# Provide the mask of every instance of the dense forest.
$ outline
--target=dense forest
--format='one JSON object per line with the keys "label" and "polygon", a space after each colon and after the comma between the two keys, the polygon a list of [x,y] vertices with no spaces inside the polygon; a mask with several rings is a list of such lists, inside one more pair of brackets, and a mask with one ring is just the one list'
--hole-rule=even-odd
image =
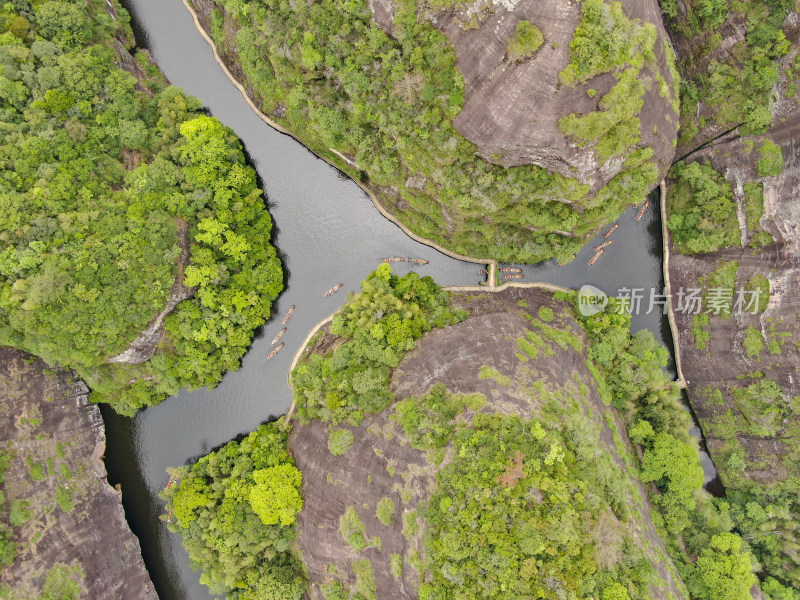
{"label": "dense forest", "polygon": [[[237,368],[255,329],[269,317],[271,303],[284,286],[281,266],[269,241],[272,224],[253,169],[247,165],[239,141],[230,129],[204,114],[198,101],[168,84],[144,52],[131,56],[125,48],[132,39],[125,12],[116,5],[97,0],[87,2],[53,1],[31,3],[19,0],[0,8],[0,238],[0,343],[26,350],[52,363],[74,368],[92,389],[93,400],[111,403],[118,412],[129,415],[185,387],[214,386],[226,370]],[[162,325],[150,332],[149,351],[134,361],[119,357],[138,335],[171,308]]]}
{"label": "dense forest", "polygon": [[[420,3],[410,0],[394,2],[393,32],[386,32],[374,20],[368,1],[297,3],[273,0],[258,3],[223,0],[213,12],[211,28],[215,42],[239,62],[262,109],[314,150],[377,191],[396,216],[418,234],[457,252],[507,261],[538,262],[554,257],[566,262],[598,228],[618,215],[627,205],[644,197],[655,184],[660,171],[652,159],[653,150],[640,144],[644,68],[654,68],[656,35],[653,24],[641,25],[624,14],[619,3],[585,0],[581,22],[570,45],[571,63],[563,72],[560,85],[573,86],[603,73],[614,73],[619,80],[599,101],[598,109],[585,115],[569,114],[560,122],[561,131],[604,163],[622,164],[621,172],[598,192],[578,180],[532,165],[505,168],[476,156],[476,147],[457,132],[452,123],[464,102],[464,79],[455,65],[456,58],[448,39],[429,22]],[[508,42],[512,60],[534,55],[543,34],[527,21]],[[678,93],[661,78],[645,85],[658,85],[666,98]],[[456,3],[436,2],[434,8]]]}
{"label": "dense forest", "polygon": [[[403,531],[421,531],[424,545],[414,567],[420,574],[420,598],[601,598],[605,600],[647,599],[656,573],[640,548],[619,531],[612,536],[619,548],[610,563],[595,544],[606,512],[621,524],[640,521],[628,498],[634,488],[624,479],[629,475],[652,485],[653,520],[691,597],[700,600],[747,600],[755,564],[748,543],[740,536],[734,506],[705,492],[696,442],[688,435],[689,418],[680,403],[680,391],[664,369],[669,355],[646,330],[630,336],[630,315],[613,300],[603,313],[579,321],[589,342],[587,348],[565,319],[579,319],[571,295],[557,293],[563,315],[544,307],[528,318],[531,330],[517,342],[522,363],[558,348],[581,352],[612,425],[618,414],[628,435],[613,434],[623,467],[601,451],[598,435],[581,402],[587,390],[565,395],[529,381],[520,388],[538,412],[537,418],[482,413],[488,398],[453,395],[439,383],[424,397],[394,398],[388,388],[392,370],[426,329],[450,326],[469,317],[463,301],[449,298],[430,281],[412,274],[397,278],[385,264],[363,282],[361,293],[349,299],[333,321],[322,351],[301,362],[292,375],[299,428],[320,420],[328,424],[328,450],[335,456],[343,455],[354,442],[353,429],[369,414],[390,410],[412,447],[425,451],[434,465],[451,456],[436,476],[436,487],[412,523],[404,515]],[[165,490],[172,529],[180,533],[196,567],[203,568],[202,581],[230,598],[269,598],[283,585],[299,596],[304,588],[297,566],[303,558],[293,545],[295,516],[303,507],[297,493],[302,476],[285,450],[284,422],[279,420],[175,473],[176,483]],[[324,587],[327,600],[375,598],[371,566],[368,559],[353,562],[359,584],[353,589],[335,578]],[[369,539],[356,509],[348,509],[339,522],[343,538],[356,553],[381,542]],[[395,505],[386,498],[377,507],[378,520],[390,526],[395,520]],[[271,546],[261,559],[236,554],[253,542]],[[508,387],[514,381],[489,368],[480,373]],[[533,490],[547,490],[547,504],[526,502]],[[259,517],[269,535],[251,537]],[[262,514],[258,498],[271,498],[269,515]],[[273,475],[256,475],[266,468]]]}

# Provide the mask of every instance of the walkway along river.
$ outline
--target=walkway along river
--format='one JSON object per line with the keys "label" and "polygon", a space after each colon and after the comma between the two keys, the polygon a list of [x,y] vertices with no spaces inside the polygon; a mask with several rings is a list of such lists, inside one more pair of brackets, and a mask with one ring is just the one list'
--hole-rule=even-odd
{"label": "walkway along river", "polygon": [[[182,465],[285,412],[292,401],[285,374],[293,357],[310,330],[345,301],[348,292],[357,290],[362,279],[386,256],[419,257],[431,262],[415,269],[422,274],[431,274],[442,286],[475,285],[485,277],[477,273],[483,265],[456,260],[414,240],[377,211],[367,195],[357,185],[291,138],[270,128],[253,111],[221,69],[181,0],[129,0],[122,2],[131,13],[138,44],[148,49],[171,82],[202,99],[210,112],[238,134],[261,180],[275,224],[273,242],[281,253],[286,273],[286,288],[273,309],[273,319],[263,327],[238,372],[228,374],[216,389],[181,393],[131,419],[119,417],[103,406],[108,442],[106,461],[112,483],[121,483],[127,519],[141,542],[145,561],[161,600],[197,600],[211,597],[192,569],[178,537],[169,533],[159,517],[162,504],[156,495],[167,483],[166,467]],[[523,267],[526,281],[543,281],[575,289],[588,282],[614,295],[621,288],[662,288],[661,234],[657,203],[638,224],[635,220],[638,209],[627,210],[614,236],[615,242],[592,269],[586,264],[599,240],[590,242],[569,265],[559,267],[553,263]],[[660,311],[633,317],[634,330],[648,328],[671,348],[668,324]],[[287,346],[268,363],[269,342],[282,327],[281,319],[291,305],[297,305],[282,341]],[[327,299],[322,293],[341,281],[345,287]],[[393,265],[400,275],[412,268],[406,262]]]}

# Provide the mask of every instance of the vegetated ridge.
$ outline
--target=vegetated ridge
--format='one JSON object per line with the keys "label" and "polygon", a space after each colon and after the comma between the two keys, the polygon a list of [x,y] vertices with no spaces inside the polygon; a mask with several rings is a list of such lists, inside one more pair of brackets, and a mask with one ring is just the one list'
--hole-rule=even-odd
{"label": "vegetated ridge", "polygon": [[283,288],[281,265],[269,240],[272,223],[253,169],[246,164],[240,143],[231,130],[203,113],[199,101],[170,86],[144,51],[135,51],[127,13],[114,2],[94,0],[84,3],[53,1],[34,5],[24,0],[0,8],[0,122],[0,241],[0,344],[21,348],[52,363],[74,368],[90,387],[92,400],[110,402],[118,412],[129,415],[187,387],[214,386],[228,369],[237,369],[257,327],[268,318],[272,301]]}
{"label": "vegetated ridge", "polygon": [[654,2],[610,2],[591,0],[582,3],[502,2],[416,2],[412,1],[292,3],[278,0],[259,5],[230,1],[198,0],[192,3],[228,67],[265,114],[286,128],[310,148],[374,190],[383,205],[415,233],[460,254],[526,262],[569,260],[591,233],[652,190],[672,159],[677,125],[677,69]]}

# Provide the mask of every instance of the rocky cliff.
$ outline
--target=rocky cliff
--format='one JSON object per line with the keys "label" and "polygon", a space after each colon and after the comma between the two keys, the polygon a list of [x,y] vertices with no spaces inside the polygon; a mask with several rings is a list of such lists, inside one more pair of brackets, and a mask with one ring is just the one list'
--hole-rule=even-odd
{"label": "rocky cliff", "polygon": [[142,559],[138,540],[128,528],[118,492],[108,484],[102,458],[105,447],[105,436],[99,409],[87,402],[87,389],[70,372],[52,368],[39,359],[9,348],[0,348],[0,437],[4,453],[11,458],[2,488],[5,498],[2,520],[12,526],[17,552],[15,561],[0,573],[0,596],[14,600],[38,598],[46,583],[51,594],[68,589],[79,591],[74,597],[97,599],[157,600]]}
{"label": "rocky cliff", "polygon": [[[619,3],[626,18],[633,22],[632,29],[624,34],[633,36],[636,28],[652,28],[652,45],[635,48],[611,69],[602,70],[576,84],[565,83],[563,73],[572,60],[572,47],[587,11],[579,2],[542,2],[538,0],[477,0],[458,4],[456,9],[427,15],[449,39],[457,55],[457,66],[465,80],[465,99],[463,109],[453,123],[459,132],[475,144],[481,157],[508,167],[527,164],[535,164],[588,184],[596,191],[624,168],[621,160],[605,162],[584,141],[565,134],[560,123],[563,118],[574,113],[585,115],[601,111],[602,98],[615,86],[622,71],[633,63],[635,56],[653,52],[653,59],[638,75],[645,87],[643,105],[638,113],[640,145],[651,149],[660,173],[665,172],[673,155],[679,116],[673,105],[676,72],[670,70],[672,54],[656,0],[625,0]],[[543,43],[533,56],[513,61],[508,47],[520,22],[531,22],[543,34]],[[624,41],[619,39],[606,39],[594,49],[599,54]]]}
{"label": "rocky cliff", "polygon": [[[686,132],[678,153],[692,152],[685,162],[706,165],[724,177],[723,186],[728,186],[735,210],[726,219],[736,233],[738,244],[708,254],[682,255],[674,244],[670,267],[673,295],[680,289],[703,288],[707,301],[715,287],[733,288],[733,297],[722,314],[697,315],[682,309],[674,297],[683,363],[689,398],[701,422],[709,448],[735,510],[741,510],[739,522],[762,563],[761,578],[773,576],[795,588],[800,584],[800,559],[796,552],[798,535],[792,523],[800,514],[796,493],[800,492],[800,406],[796,403],[800,393],[800,297],[800,136],[800,106],[794,84],[798,61],[798,13],[789,11],[780,27],[788,50],[776,63],[776,77],[764,107],[769,109],[765,133],[756,134],[741,123],[750,117],[745,111],[737,116],[729,110],[736,102],[736,92],[717,105],[712,97],[701,96],[690,114],[683,117]],[[739,66],[756,22],[732,11],[713,41],[681,34],[676,26],[676,45],[685,76],[696,89],[702,89],[709,68],[713,71]],[[747,305],[756,289],[760,289],[761,305],[735,307],[740,290]],[[768,163],[763,152],[766,140],[776,145],[781,153]],[[669,194],[671,211],[679,212],[674,193]],[[682,184],[680,179],[672,178],[671,189]]]}

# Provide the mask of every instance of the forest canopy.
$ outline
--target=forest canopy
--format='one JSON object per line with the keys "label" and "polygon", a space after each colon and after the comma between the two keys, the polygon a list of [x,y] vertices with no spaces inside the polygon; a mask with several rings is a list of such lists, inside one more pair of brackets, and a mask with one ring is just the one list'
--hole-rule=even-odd
{"label": "forest canopy", "polygon": [[[188,386],[216,385],[226,370],[237,368],[255,329],[269,317],[271,303],[283,287],[281,265],[269,241],[272,224],[254,170],[246,164],[240,143],[232,131],[203,113],[199,101],[170,86],[143,52],[133,57],[118,45],[116,38],[132,40],[125,11],[116,5],[111,12],[104,1],[50,1],[33,5],[23,0],[0,9],[0,128],[0,342],[39,355],[48,362],[74,368],[92,389],[92,400],[110,402],[119,413],[130,414]],[[149,360],[111,363],[162,311],[184,299],[165,320],[163,337]]]}

